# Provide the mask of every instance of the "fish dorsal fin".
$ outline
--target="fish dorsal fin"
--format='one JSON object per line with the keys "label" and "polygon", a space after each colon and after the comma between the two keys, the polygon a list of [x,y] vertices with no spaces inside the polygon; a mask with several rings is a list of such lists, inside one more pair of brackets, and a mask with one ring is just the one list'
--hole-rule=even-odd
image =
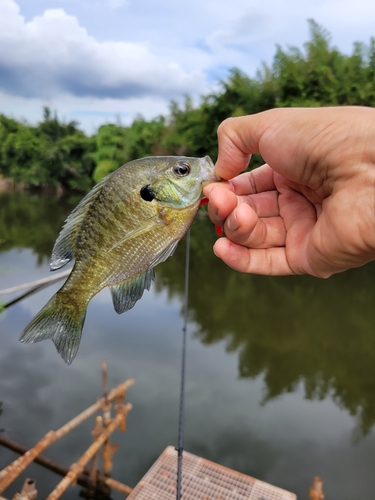
{"label": "fish dorsal fin", "polygon": [[142,296],[145,289],[149,290],[152,282],[154,279],[154,270],[151,268],[145,272],[127,279],[115,285],[110,286],[113,304],[115,310],[118,314],[122,314],[132,308],[135,304]]}
{"label": "fish dorsal fin", "polygon": [[53,271],[61,268],[71,261],[74,256],[74,247],[77,234],[83,221],[100,191],[110,176],[107,176],[88,193],[81,201],[68,217],[53,248],[50,266],[50,270]]}

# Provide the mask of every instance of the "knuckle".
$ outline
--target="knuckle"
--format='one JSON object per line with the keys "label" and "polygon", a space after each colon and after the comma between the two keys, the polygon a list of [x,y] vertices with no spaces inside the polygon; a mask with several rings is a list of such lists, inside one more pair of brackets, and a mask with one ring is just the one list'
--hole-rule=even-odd
{"label": "knuckle", "polygon": [[223,121],[220,124],[217,130],[217,132],[218,136],[227,135],[228,129],[231,129],[232,127],[232,123],[234,119],[233,117],[228,117],[230,118],[227,118]]}

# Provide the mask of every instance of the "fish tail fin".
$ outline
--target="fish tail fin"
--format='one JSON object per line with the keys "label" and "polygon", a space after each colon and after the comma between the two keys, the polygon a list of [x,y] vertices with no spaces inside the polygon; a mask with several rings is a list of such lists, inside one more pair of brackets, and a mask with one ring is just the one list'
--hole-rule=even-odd
{"label": "fish tail fin", "polygon": [[58,292],[48,302],[38,314],[33,319],[25,329],[20,338],[21,343],[35,343],[47,339],[51,339],[54,343],[58,352],[65,362],[70,365],[76,356],[79,346],[81,338],[83,326],[86,314],[86,307],[80,309],[77,304],[70,304],[68,306],[60,300]]}

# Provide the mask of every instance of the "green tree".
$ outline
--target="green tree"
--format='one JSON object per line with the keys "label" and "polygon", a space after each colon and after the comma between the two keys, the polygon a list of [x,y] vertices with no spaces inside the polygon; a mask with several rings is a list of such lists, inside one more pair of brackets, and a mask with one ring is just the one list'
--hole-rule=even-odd
{"label": "green tree", "polygon": [[126,129],[123,127],[112,124],[107,124],[100,127],[95,137],[95,143],[96,149],[94,155],[93,154],[96,165],[93,176],[95,182],[98,182],[104,177],[115,170],[125,162],[124,146]]}
{"label": "green tree", "polygon": [[94,146],[93,140],[86,137],[82,131],[78,130],[75,122],[64,124],[59,122],[57,116],[52,117],[49,109],[45,108],[43,121],[35,127],[0,116],[0,173],[5,177],[10,177],[17,183],[21,183],[28,187],[38,187],[47,186],[62,187],[68,189],[88,190],[92,185],[92,173],[94,165],[92,157]]}
{"label": "green tree", "polygon": [[94,178],[95,182],[99,182],[102,178],[129,161],[146,156],[165,154],[161,144],[162,137],[165,126],[163,117],[157,118],[148,122],[139,116],[133,122],[130,127],[126,127],[110,124],[101,126],[95,138],[96,148],[94,155],[96,166],[94,173]]}
{"label": "green tree", "polygon": [[73,121],[66,124],[59,122],[56,114],[52,117],[51,112],[48,108],[44,108],[44,120],[36,127],[35,132],[40,141],[41,147],[39,162],[41,171],[44,172],[48,180],[43,183],[57,186],[61,186],[68,189],[88,190],[92,185],[92,175],[94,167],[94,162],[92,156],[94,150],[95,144],[93,140],[86,137],[84,133],[77,128],[77,123]]}
{"label": "green tree", "polygon": [[331,46],[331,38],[328,32],[314,21],[309,19],[310,39],[304,46],[304,52],[294,46],[285,51],[279,46],[273,62],[272,71],[277,91],[277,106],[315,106],[338,105],[362,105],[373,106],[375,102],[374,98],[375,86],[374,72],[375,56],[375,44],[372,38],[369,47],[362,43],[354,43],[353,53],[349,56],[340,53],[336,48]]}

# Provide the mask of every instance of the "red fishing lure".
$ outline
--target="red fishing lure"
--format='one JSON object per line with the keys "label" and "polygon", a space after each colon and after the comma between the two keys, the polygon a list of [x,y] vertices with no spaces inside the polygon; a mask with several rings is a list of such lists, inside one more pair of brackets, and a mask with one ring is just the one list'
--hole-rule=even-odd
{"label": "red fishing lure", "polygon": [[[215,229],[218,236],[222,236],[223,235],[223,231],[222,227],[215,225]],[[209,200],[207,197],[202,197],[200,201],[200,206],[202,206],[208,204]]]}

